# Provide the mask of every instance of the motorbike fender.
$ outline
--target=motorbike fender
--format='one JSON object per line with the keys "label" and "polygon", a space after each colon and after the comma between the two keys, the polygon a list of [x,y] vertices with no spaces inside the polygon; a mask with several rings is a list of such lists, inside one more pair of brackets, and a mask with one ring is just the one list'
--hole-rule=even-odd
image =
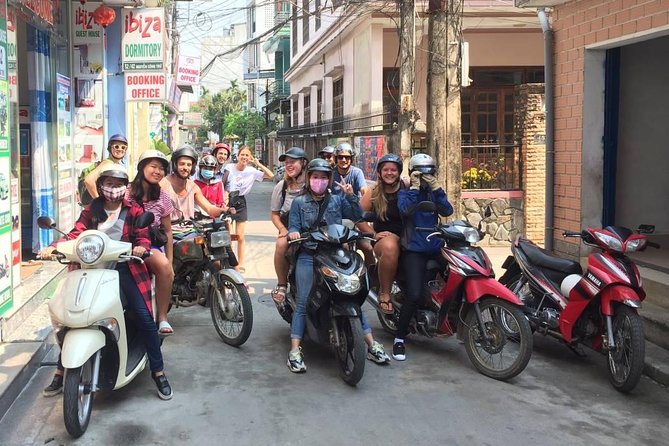
{"label": "motorbike fender", "polygon": [[520,298],[503,285],[492,278],[486,277],[474,277],[468,278],[464,281],[464,290],[466,297],[468,303],[473,303],[479,300],[484,296],[491,295],[507,301],[515,305],[524,306],[524,305]]}
{"label": "motorbike fender", "polygon": [[332,316],[360,317],[362,313],[360,307],[353,303],[349,302],[350,303],[334,303],[332,306]]}
{"label": "motorbike fender", "polygon": [[245,281],[244,277],[238,272],[231,268],[223,269],[218,272],[220,278],[224,278],[234,283],[240,285],[244,285]]}
{"label": "motorbike fender", "polygon": [[619,302],[633,308],[641,308],[641,300],[639,294],[633,289],[626,286],[621,286],[610,286],[601,291],[601,313],[607,316],[613,316],[614,314],[612,306],[612,302]]}
{"label": "motorbike fender", "polygon": [[106,343],[104,333],[98,329],[88,328],[83,329],[74,329],[70,330],[66,333],[65,338],[61,347],[61,360],[64,368],[68,369],[75,368],[82,366],[92,355],[105,346]]}

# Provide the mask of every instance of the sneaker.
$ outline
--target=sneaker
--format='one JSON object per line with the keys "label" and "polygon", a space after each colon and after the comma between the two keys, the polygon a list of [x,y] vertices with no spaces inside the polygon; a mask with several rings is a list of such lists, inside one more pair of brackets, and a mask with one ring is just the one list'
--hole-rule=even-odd
{"label": "sneaker", "polygon": [[158,376],[152,375],[153,379],[157,387],[157,392],[159,397],[163,400],[169,400],[173,397],[173,392],[171,387],[164,373]]}
{"label": "sneaker", "polygon": [[383,345],[376,341],[374,341],[373,345],[368,348],[367,357],[370,360],[378,364],[384,364],[390,361],[389,356],[385,352]]}
{"label": "sneaker", "polygon": [[62,392],[63,388],[63,375],[55,374],[51,382],[48,386],[43,389],[43,396],[48,397],[57,395]]}
{"label": "sneaker", "polygon": [[307,369],[305,363],[304,365],[304,360],[301,347],[296,350],[290,351],[287,362],[287,365],[291,372],[296,373],[301,373],[306,372]]}
{"label": "sneaker", "polygon": [[403,342],[395,342],[393,346],[393,353],[392,355],[395,360],[399,361],[403,361],[406,359],[405,350],[405,346]]}

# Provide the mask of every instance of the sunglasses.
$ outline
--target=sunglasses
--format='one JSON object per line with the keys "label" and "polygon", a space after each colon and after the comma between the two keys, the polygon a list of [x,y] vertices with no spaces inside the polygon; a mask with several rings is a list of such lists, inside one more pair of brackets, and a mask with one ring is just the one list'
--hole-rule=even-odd
{"label": "sunglasses", "polygon": [[110,146],[112,147],[110,148],[118,149],[127,150],[128,145],[115,144]]}
{"label": "sunglasses", "polygon": [[341,155],[337,156],[337,159],[340,160],[349,160],[353,157],[351,156],[344,155]]}

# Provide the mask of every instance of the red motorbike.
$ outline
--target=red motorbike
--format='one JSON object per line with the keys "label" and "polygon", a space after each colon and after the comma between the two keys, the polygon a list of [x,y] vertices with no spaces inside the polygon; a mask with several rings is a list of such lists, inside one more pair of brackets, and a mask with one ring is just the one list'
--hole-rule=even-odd
{"label": "red motorbike", "polygon": [[533,330],[563,340],[575,353],[580,353],[576,348],[579,343],[608,355],[609,378],[614,388],[622,392],[629,392],[638,384],[644,365],[645,345],[643,325],[637,310],[645,296],[639,272],[635,264],[627,257],[625,253],[644,250],[647,246],[660,247],[647,240],[646,236],[623,227],[608,226],[602,229],[589,228],[579,232],[565,231],[563,237],[580,237],[585,244],[601,249],[588,255],[588,265],[585,274],[578,262],[556,257],[528,240],[518,237],[512,247],[512,256],[508,257],[503,266],[507,270],[499,281],[522,299]]}
{"label": "red motorbike", "polygon": [[[433,279],[426,285],[424,302],[417,311],[411,323],[410,332],[428,337],[457,335],[464,343],[469,359],[479,372],[489,377],[500,380],[511,379],[523,371],[530,359],[533,345],[531,328],[522,310],[523,303],[519,298],[495,280],[490,260],[482,248],[471,245],[481,240],[481,231],[465,221],[459,220],[446,225],[440,225],[434,228],[418,228],[430,232],[427,238],[437,237],[445,241],[440,262],[427,261],[428,277]],[[394,314],[385,314],[380,310],[378,299],[378,283],[373,283],[367,299],[376,308],[379,319],[384,329],[391,334],[395,334],[403,299],[404,279],[400,269],[391,290]],[[371,281],[377,281],[377,274],[369,273]],[[425,207],[425,202],[418,205]]]}

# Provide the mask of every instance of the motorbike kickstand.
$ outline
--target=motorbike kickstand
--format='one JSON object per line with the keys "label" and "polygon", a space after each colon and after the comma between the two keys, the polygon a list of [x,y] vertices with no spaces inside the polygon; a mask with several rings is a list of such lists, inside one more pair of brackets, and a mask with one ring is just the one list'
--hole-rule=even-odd
{"label": "motorbike kickstand", "polygon": [[579,345],[565,344],[569,350],[577,356],[581,358],[583,358],[587,357],[587,355],[584,351],[582,347]]}

